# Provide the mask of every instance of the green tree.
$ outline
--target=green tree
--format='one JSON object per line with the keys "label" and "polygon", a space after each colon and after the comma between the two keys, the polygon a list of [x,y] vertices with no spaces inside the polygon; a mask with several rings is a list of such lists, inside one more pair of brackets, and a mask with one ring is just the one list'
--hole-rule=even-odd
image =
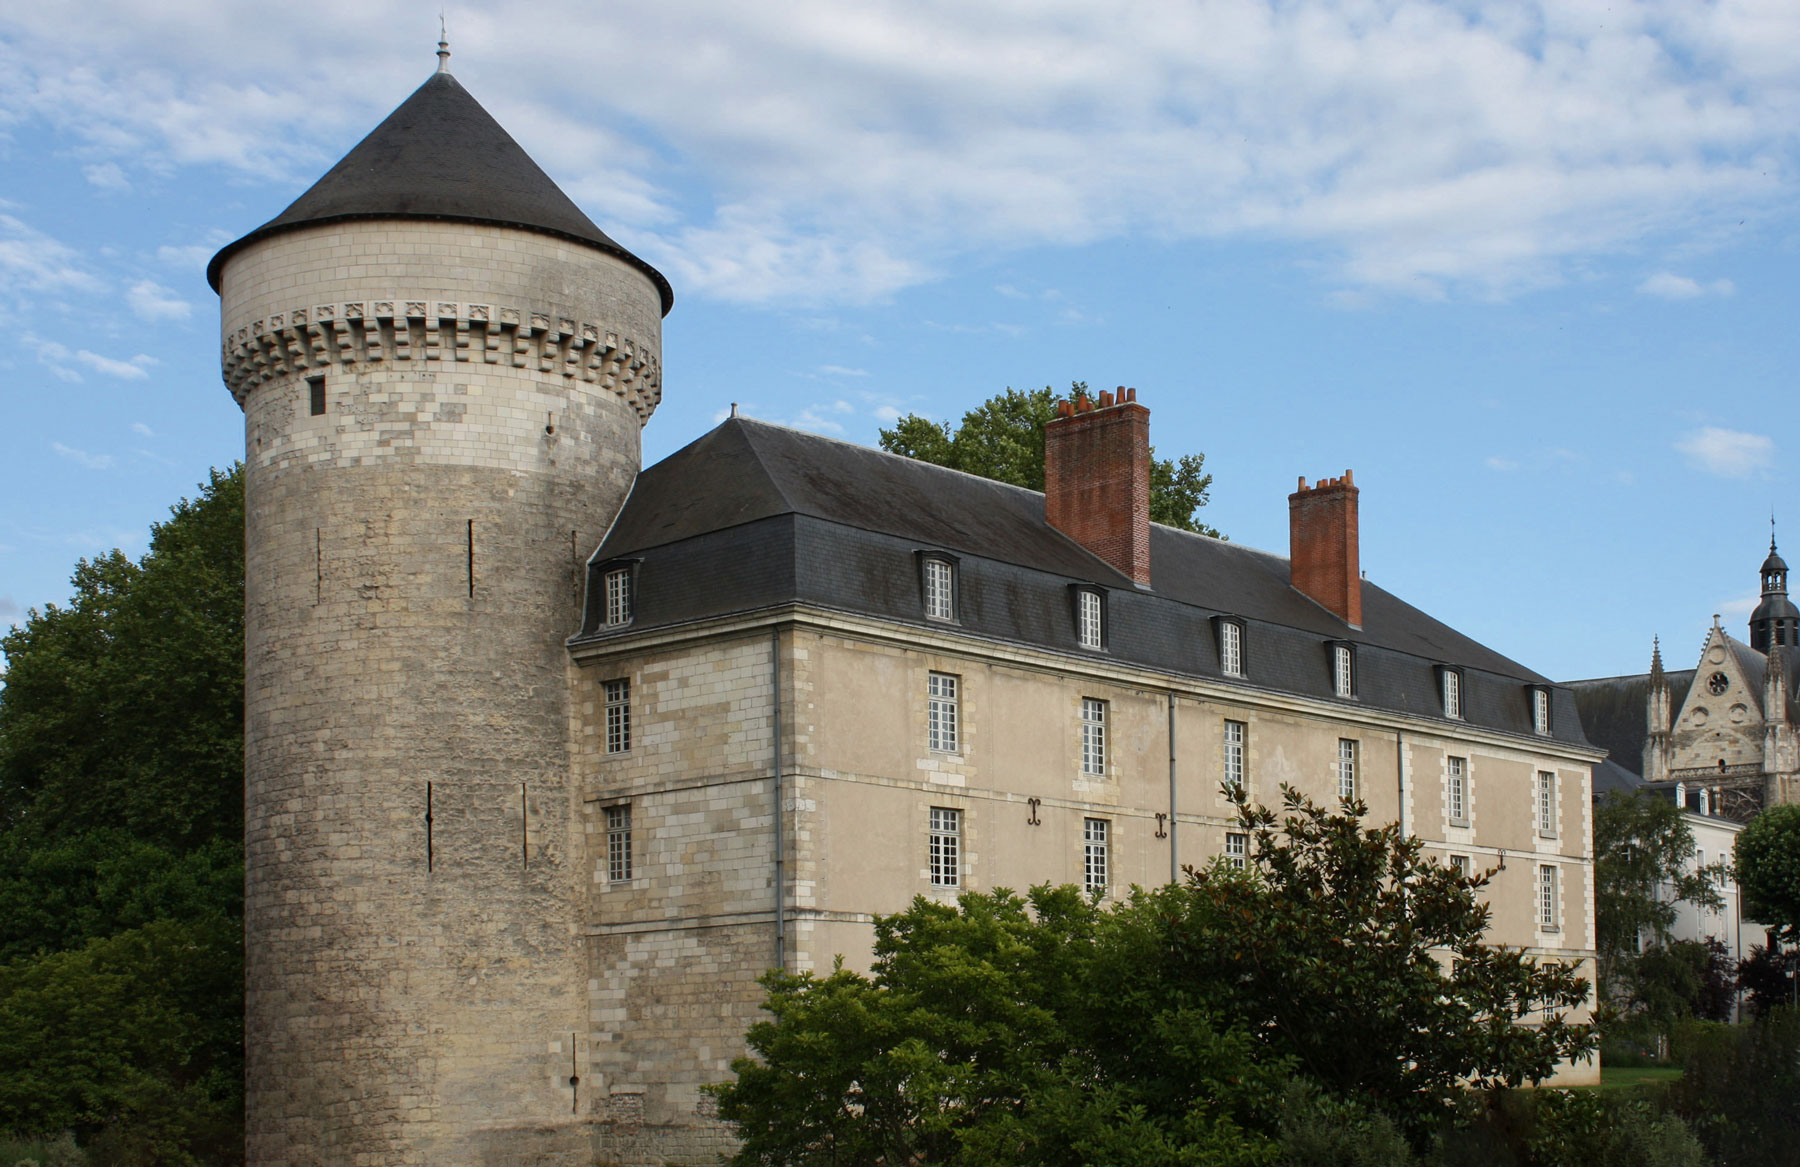
{"label": "green tree", "polygon": [[[1085,382],[1074,382],[1066,398],[1048,387],[1040,391],[1020,392],[1010,388],[965,413],[959,427],[910,413],[879,433],[883,450],[1038,491],[1045,489],[1044,426],[1055,417],[1057,404],[1088,393]],[[1204,471],[1204,454],[1187,454],[1173,460],[1155,458],[1152,450],[1151,481],[1151,519],[1155,522],[1220,538],[1220,532],[1197,520],[1197,512],[1208,500],[1212,476]]]}
{"label": "green tree", "polygon": [[1750,822],[1739,835],[1735,845],[1735,871],[1744,897],[1743,908],[1745,916],[1778,927],[1780,941],[1800,941],[1800,804],[1770,807]]}
{"label": "green tree", "polygon": [[1595,855],[1597,979],[1601,994],[1616,1007],[1628,1007],[1636,993],[1641,941],[1647,939],[1654,946],[1668,946],[1680,901],[1714,909],[1722,904],[1714,878],[1723,866],[1693,867],[1694,838],[1679,809],[1671,802],[1646,791],[1631,795],[1613,794],[1596,804],[1593,833]]}
{"label": "green tree", "polygon": [[153,529],[148,552],[137,563],[118,552],[77,564],[72,602],[33,612],[0,641],[8,662],[0,698],[0,1129],[38,1135],[73,1129],[97,1160],[115,1164],[241,1162],[243,493],[239,472],[218,473]]}

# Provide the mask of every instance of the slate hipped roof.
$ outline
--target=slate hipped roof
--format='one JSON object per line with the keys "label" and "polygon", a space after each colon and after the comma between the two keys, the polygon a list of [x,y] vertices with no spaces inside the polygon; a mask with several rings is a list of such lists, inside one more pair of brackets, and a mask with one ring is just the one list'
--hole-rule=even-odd
{"label": "slate hipped roof", "polygon": [[592,246],[626,261],[645,273],[658,288],[665,316],[672,305],[673,289],[659,272],[608,237],[568,198],[507,132],[448,72],[435,73],[320,179],[277,217],[219,251],[208,264],[207,277],[216,292],[225,260],[250,243],[300,226],[369,218],[435,219],[504,225],[552,235]]}
{"label": "slate hipped roof", "polygon": [[[1291,587],[1286,557],[1159,525],[1151,526],[1151,586],[1143,590],[1044,520],[1044,495],[877,450],[745,418],[733,418],[640,474],[625,506],[591,563],[591,580],[613,563],[630,562],[637,571],[632,632],[798,601],[927,627],[919,601],[918,553],[943,552],[958,558],[959,632],[1078,654],[1070,588],[1097,585],[1108,599],[1106,659],[1179,674],[1219,676],[1213,617],[1228,616],[1245,624],[1246,685],[1332,699],[1329,643],[1355,645],[1358,705],[1441,718],[1437,665],[1464,670],[1465,720],[1478,726],[1530,734],[1530,685],[1552,686],[1547,679],[1463,635],[1365,580],[1362,627],[1353,628]],[[619,631],[604,626],[603,588],[590,586],[587,619],[572,645],[596,643]],[[1568,692],[1553,688],[1553,735],[1561,741],[1584,742]]]}

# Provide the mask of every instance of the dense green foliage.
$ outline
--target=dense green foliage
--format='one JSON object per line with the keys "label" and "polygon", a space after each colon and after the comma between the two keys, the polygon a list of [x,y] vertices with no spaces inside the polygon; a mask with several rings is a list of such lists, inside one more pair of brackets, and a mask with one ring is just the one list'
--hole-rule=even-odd
{"label": "dense green foliage", "polygon": [[97,1161],[124,1164],[230,1163],[241,1159],[241,926],[243,498],[240,475],[218,473],[153,530],[149,551],[138,563],[117,552],[77,565],[72,603],[32,612],[1,641],[8,667],[0,694],[0,1130],[26,1137],[74,1132]]}
{"label": "dense green foliage", "polygon": [[720,1111],[746,1139],[737,1164],[901,1163],[970,1164],[1277,1164],[1287,1143],[1324,1163],[1348,1145],[1381,1144],[1409,1157],[1465,1106],[1470,1090],[1540,1081],[1562,1059],[1592,1051],[1592,1031],[1564,1017],[1588,992],[1571,968],[1485,944],[1488,911],[1476,896],[1481,884],[1431,860],[1395,827],[1365,828],[1358,804],[1331,812],[1289,792],[1282,813],[1243,805],[1239,816],[1256,841],[1248,870],[1217,864],[1163,890],[1138,891],[1107,909],[1067,887],[963,894],[955,906],[919,898],[906,912],[878,920],[873,974],[768,974],[770,1016],[747,1035],[754,1057],[735,1061],[736,1081],[719,1087]]}
{"label": "dense green foliage", "polygon": [[[1646,792],[1631,796],[1616,794],[1597,801],[1593,828],[1595,852],[1597,979],[1602,998],[1616,1010],[1631,1013],[1648,1012],[1666,1024],[1671,1017],[1687,1014],[1672,1002],[1683,990],[1685,971],[1705,962],[1691,950],[1670,950],[1679,901],[1714,908],[1722,903],[1714,878],[1720,866],[1693,867],[1694,839],[1678,808],[1667,800]],[[1697,979],[1685,995],[1690,998],[1700,992]],[[1640,938],[1648,941],[1640,953]]]}
{"label": "dense green foliage", "polygon": [[1684,1073],[1670,1093],[1674,1110],[1685,1116],[1719,1167],[1791,1167],[1800,1157],[1800,1010],[1779,1007],[1752,1024],[1710,1027],[1695,1034],[1684,1057]]}
{"label": "dense green foliage", "polygon": [[1744,916],[1779,927],[1784,941],[1800,941],[1800,804],[1768,808],[1749,823],[1739,835],[1735,847],[1735,869],[1744,899]]}
{"label": "dense green foliage", "polygon": [[[1040,391],[1020,392],[1009,388],[966,413],[958,427],[911,414],[897,420],[893,428],[880,430],[880,446],[887,451],[1038,491],[1045,489],[1045,425],[1054,418],[1058,402],[1087,394],[1086,383],[1075,382],[1066,398],[1048,387]],[[1151,521],[1220,538],[1218,531],[1198,521],[1196,512],[1207,503],[1212,476],[1204,472],[1204,454],[1189,454],[1173,460],[1155,458],[1152,450],[1151,483]]]}

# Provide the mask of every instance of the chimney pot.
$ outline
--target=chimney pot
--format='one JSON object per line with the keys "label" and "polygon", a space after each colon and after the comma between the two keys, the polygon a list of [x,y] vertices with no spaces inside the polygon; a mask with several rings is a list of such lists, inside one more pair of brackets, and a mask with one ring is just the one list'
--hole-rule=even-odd
{"label": "chimney pot", "polygon": [[1113,394],[1109,391],[1102,391],[1099,397],[1099,406],[1102,408],[1110,408],[1113,404]]}

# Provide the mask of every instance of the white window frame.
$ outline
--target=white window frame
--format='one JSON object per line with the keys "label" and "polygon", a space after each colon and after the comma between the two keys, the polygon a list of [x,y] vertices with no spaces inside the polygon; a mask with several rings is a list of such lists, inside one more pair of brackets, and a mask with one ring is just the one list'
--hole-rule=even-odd
{"label": "white window frame", "polygon": [[1537,735],[1550,735],[1550,693],[1542,688],[1534,688],[1532,692],[1533,712],[1533,730]]}
{"label": "white window frame", "polygon": [[1104,648],[1104,606],[1102,596],[1096,591],[1084,588],[1077,591],[1077,623],[1078,641],[1081,647],[1095,650]]}
{"label": "white window frame", "polygon": [[927,688],[927,726],[928,750],[955,755],[960,752],[960,678],[953,674],[929,672]]}
{"label": "white window frame", "polygon": [[1346,698],[1354,696],[1354,656],[1352,648],[1346,644],[1333,644],[1332,649],[1333,675],[1333,689],[1336,696]]}
{"label": "white window frame", "polygon": [[962,811],[957,808],[932,806],[929,810],[928,872],[930,882],[934,887],[957,888],[961,886],[961,863]]}
{"label": "white window frame", "polygon": [[1220,663],[1222,673],[1227,676],[1241,678],[1245,676],[1243,664],[1243,627],[1234,620],[1220,619],[1218,627]]}
{"label": "white window frame", "polygon": [[609,883],[630,882],[633,877],[632,834],[632,808],[630,803],[621,803],[605,807],[607,839],[607,877]]}
{"label": "white window frame", "polygon": [[1538,920],[1540,929],[1544,931],[1560,931],[1560,895],[1558,869],[1554,864],[1543,864],[1538,867]]}
{"label": "white window frame", "polygon": [[1081,701],[1081,771],[1084,775],[1102,777],[1107,776],[1107,732],[1108,702],[1102,699],[1083,697]]}
{"label": "white window frame", "polygon": [[956,566],[948,560],[936,557],[926,557],[923,562],[924,600],[926,617],[933,620],[952,621],[956,620]]}
{"label": "white window frame", "polygon": [[1557,818],[1556,814],[1557,776],[1554,771],[1537,771],[1535,780],[1537,832],[1540,838],[1557,838]]}
{"label": "white window frame", "polygon": [[616,627],[630,623],[633,616],[633,605],[632,568],[620,567],[607,570],[603,577],[605,593],[605,623],[607,627]]}
{"label": "white window frame", "polygon": [[1249,837],[1248,833],[1227,831],[1225,837],[1224,855],[1228,864],[1232,867],[1241,871],[1248,868]]}
{"label": "white window frame", "polygon": [[1357,796],[1357,786],[1359,751],[1359,742],[1355,739],[1339,739],[1336,769],[1339,801],[1353,801]]}
{"label": "white window frame", "polygon": [[1105,819],[1083,818],[1083,886],[1090,893],[1098,892],[1104,895],[1108,891],[1110,874],[1109,867],[1110,821]]}
{"label": "white window frame", "polygon": [[1224,720],[1222,763],[1224,785],[1234,789],[1243,789],[1247,776],[1247,755],[1248,727],[1245,721]]}
{"label": "white window frame", "polygon": [[1446,758],[1447,814],[1450,824],[1456,826],[1465,826],[1469,825],[1468,786],[1468,766],[1466,758],[1450,756]]}
{"label": "white window frame", "polygon": [[1461,720],[1463,716],[1462,674],[1458,671],[1450,668],[1441,669],[1440,692],[1444,715],[1449,718]]}
{"label": "white window frame", "polygon": [[1471,867],[1471,861],[1469,855],[1453,854],[1449,856],[1449,866],[1457,873],[1460,878],[1466,879],[1470,877]]}
{"label": "white window frame", "polygon": [[603,681],[603,689],[605,716],[605,748],[608,755],[630,752],[632,734],[630,700],[631,694],[631,683],[628,677]]}

